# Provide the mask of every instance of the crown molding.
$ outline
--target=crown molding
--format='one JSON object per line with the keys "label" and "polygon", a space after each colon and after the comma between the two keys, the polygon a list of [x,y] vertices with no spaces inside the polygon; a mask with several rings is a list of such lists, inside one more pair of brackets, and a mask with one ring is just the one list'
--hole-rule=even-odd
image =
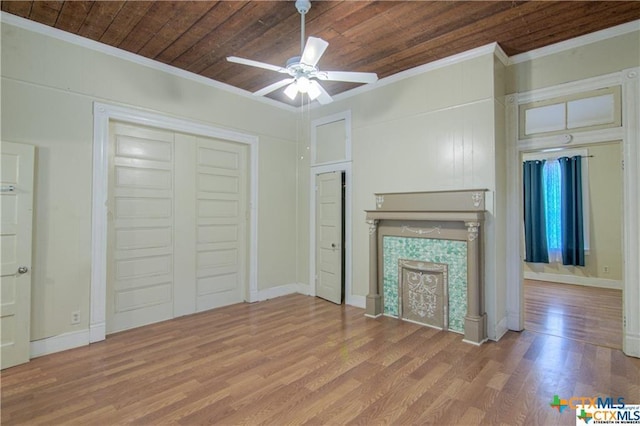
{"label": "crown molding", "polygon": [[299,108],[263,96],[255,96],[250,92],[173,66],[99,42],[73,34],[33,21],[0,11],[0,22],[33,32],[51,37],[66,42],[89,49],[156,70],[163,72],[220,90],[285,110],[291,112],[297,112]]}
{"label": "crown molding", "polygon": [[540,58],[557,53],[605,40],[637,31],[640,31],[640,20],[636,20],[630,22],[591,33],[530,51],[515,55],[510,57],[510,65],[516,64]]}

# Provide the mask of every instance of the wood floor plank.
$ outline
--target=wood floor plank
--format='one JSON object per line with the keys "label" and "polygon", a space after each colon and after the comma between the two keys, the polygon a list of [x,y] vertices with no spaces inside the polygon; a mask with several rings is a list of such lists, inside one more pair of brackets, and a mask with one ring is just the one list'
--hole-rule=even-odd
{"label": "wood floor plank", "polygon": [[498,342],[489,342],[478,347],[464,343],[460,334],[440,331],[387,317],[366,318],[362,309],[335,305],[317,298],[295,294],[254,304],[239,304],[110,335],[104,342],[34,359],[29,363],[1,371],[1,421],[3,425],[33,424],[96,425],[127,424],[150,425],[170,424],[277,425],[288,424],[329,425],[344,424],[568,424],[574,422],[572,412],[558,413],[548,406],[554,395],[621,396],[627,401],[640,401],[640,359],[626,357],[619,349],[595,345],[586,341],[530,331],[508,333]]}
{"label": "wood floor plank", "polygon": [[622,290],[573,285],[532,280],[524,280],[525,328],[529,330],[552,335],[569,338],[618,349],[622,348]]}

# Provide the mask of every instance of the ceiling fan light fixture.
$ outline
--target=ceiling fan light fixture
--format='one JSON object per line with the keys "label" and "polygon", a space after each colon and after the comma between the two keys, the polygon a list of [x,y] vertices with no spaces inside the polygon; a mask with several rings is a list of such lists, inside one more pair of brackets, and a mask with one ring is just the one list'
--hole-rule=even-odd
{"label": "ceiling fan light fixture", "polygon": [[305,76],[301,76],[296,79],[297,90],[302,93],[306,93],[309,89],[310,85],[310,80]]}
{"label": "ceiling fan light fixture", "polygon": [[284,91],[285,95],[290,99],[293,100],[296,98],[298,92],[298,88],[296,82],[292,82]]}

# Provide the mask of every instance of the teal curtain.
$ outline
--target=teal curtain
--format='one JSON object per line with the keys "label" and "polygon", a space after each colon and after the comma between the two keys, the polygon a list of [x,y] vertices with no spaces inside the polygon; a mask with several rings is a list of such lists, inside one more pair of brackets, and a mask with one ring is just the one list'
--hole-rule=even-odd
{"label": "teal curtain", "polygon": [[570,158],[566,157],[562,157],[558,159],[561,169],[561,200],[562,242],[562,261],[564,265],[585,266],[583,222],[582,183],[581,160],[582,156],[575,156]]}
{"label": "teal curtain", "polygon": [[548,255],[545,219],[544,184],[544,178],[543,171],[545,160],[534,160],[532,161],[525,161],[523,165],[524,201],[525,252],[525,261],[536,263],[549,263]]}

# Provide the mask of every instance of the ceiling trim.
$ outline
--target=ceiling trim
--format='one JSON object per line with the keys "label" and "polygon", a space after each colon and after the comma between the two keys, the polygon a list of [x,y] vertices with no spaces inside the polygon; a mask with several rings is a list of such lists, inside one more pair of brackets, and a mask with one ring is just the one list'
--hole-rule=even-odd
{"label": "ceiling trim", "polygon": [[630,22],[605,29],[574,38],[537,49],[515,55],[510,57],[510,65],[524,62],[540,58],[557,53],[608,39],[637,31],[640,31],[640,20]]}
{"label": "ceiling trim", "polygon": [[33,21],[0,11],[0,23],[12,25],[30,31],[102,53],[160,71],[214,88],[228,92],[291,112],[297,112],[299,108],[266,97],[255,96],[250,92],[176,67],[133,53],[86,38],[73,34]]}

